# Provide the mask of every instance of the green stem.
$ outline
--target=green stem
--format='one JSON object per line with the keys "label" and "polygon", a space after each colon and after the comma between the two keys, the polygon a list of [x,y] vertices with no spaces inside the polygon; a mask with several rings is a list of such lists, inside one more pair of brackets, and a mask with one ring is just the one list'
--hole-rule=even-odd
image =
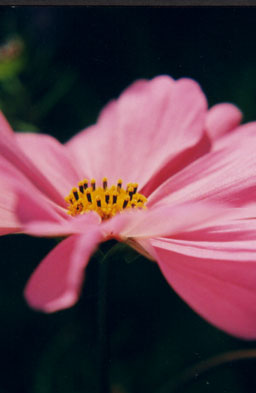
{"label": "green stem", "polygon": [[170,393],[177,392],[184,388],[190,381],[195,381],[205,373],[206,373],[217,367],[233,362],[252,359],[256,359],[256,349],[250,349],[246,350],[237,350],[224,353],[211,357],[205,360],[200,361],[195,366],[190,367],[180,374],[178,378],[170,380],[164,387],[156,393]]}
{"label": "green stem", "polygon": [[97,317],[98,329],[98,373],[99,377],[98,384],[98,393],[110,393],[109,368],[110,361],[108,331],[107,315],[108,297],[108,283],[109,263],[110,255],[115,251],[112,242],[109,242],[103,245],[103,258],[99,261],[98,270],[98,313]]}

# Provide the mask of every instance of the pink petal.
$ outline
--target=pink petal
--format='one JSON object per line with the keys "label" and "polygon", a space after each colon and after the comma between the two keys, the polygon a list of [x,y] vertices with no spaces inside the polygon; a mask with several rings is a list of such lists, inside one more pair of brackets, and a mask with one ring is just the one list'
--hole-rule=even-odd
{"label": "pink petal", "polygon": [[27,223],[23,230],[28,234],[41,237],[41,236],[52,237],[66,236],[74,234],[83,234],[88,231],[92,229],[100,224],[100,218],[98,214],[93,212],[90,212],[83,215],[82,220],[78,217],[69,217],[65,220],[57,222],[51,221],[31,221]]}
{"label": "pink petal", "polygon": [[[190,241],[202,243],[202,250],[209,243],[216,254],[219,250],[221,252],[227,248],[227,245],[231,244],[233,249],[243,241],[244,246],[246,241],[248,244],[247,249],[254,246],[252,242],[255,238],[256,224],[256,203],[245,208],[232,208],[227,210],[222,216],[216,217],[216,219],[205,223],[205,225],[192,231],[187,231],[181,232],[172,239],[172,243],[179,244],[176,242]],[[217,247],[213,247],[215,243]]]}
{"label": "pink petal", "polygon": [[178,204],[174,206],[170,205],[163,205],[141,211],[133,210],[120,213],[110,220],[101,225],[103,233],[107,236],[118,236],[123,239],[128,238],[134,238],[138,239],[143,238],[149,238],[158,236],[173,235],[184,231],[188,231],[192,229],[203,227],[210,223],[215,222],[220,218],[233,214],[231,211],[224,206],[199,202],[201,203],[190,203]]}
{"label": "pink petal", "polygon": [[187,79],[182,79],[176,82],[166,76],[162,76],[149,81],[137,81],[122,94],[119,99],[109,104],[100,115],[97,125],[89,128],[72,139],[67,145],[82,167],[86,176],[95,178],[98,182],[105,176],[109,177],[110,183],[114,183],[121,177],[125,183],[138,181],[141,187],[157,172],[185,150],[197,144],[203,134],[203,129],[206,111],[206,100],[200,88],[194,81]]}
{"label": "pink petal", "polygon": [[248,143],[255,144],[256,128],[256,122],[254,121],[240,126],[235,129],[232,130],[232,133],[224,134],[221,138],[217,139],[213,145],[213,150],[217,151],[221,149],[226,148],[232,145],[235,148],[241,148],[244,144]]}
{"label": "pink petal", "polygon": [[139,238],[133,239],[135,238],[126,238],[128,239],[124,240],[124,243],[131,247],[146,258],[151,260],[154,261],[156,260],[155,253],[153,246],[151,244],[149,239]]}
{"label": "pink petal", "polygon": [[198,143],[191,147],[183,151],[179,154],[173,159],[172,159],[157,172],[152,176],[140,192],[147,197],[156,189],[163,183],[172,176],[196,160],[200,157],[210,152],[212,147],[211,142],[209,138],[205,133],[202,137],[198,142]]}
{"label": "pink petal", "polygon": [[23,232],[29,233],[28,227],[31,222],[40,223],[52,223],[61,225],[68,217],[67,213],[65,216],[61,211],[58,211],[57,207],[48,199],[41,193],[32,187],[32,186],[28,189],[17,185],[15,188],[16,201],[15,206],[15,213],[23,229]]}
{"label": "pink petal", "polygon": [[72,154],[54,138],[48,135],[28,133],[17,133],[16,138],[21,149],[34,165],[57,190],[65,197],[70,191],[72,187],[76,186],[79,181],[83,179],[82,174],[79,174],[79,168],[74,168],[72,160]]}
{"label": "pink petal", "polygon": [[28,188],[29,191],[32,186],[26,178],[15,168],[0,156],[0,186],[1,190],[0,201],[0,234],[3,235],[8,233],[17,232],[21,231],[21,225],[16,214],[16,202],[17,204],[16,188],[18,183],[21,187]]}
{"label": "pink petal", "polygon": [[233,206],[242,206],[256,201],[256,179],[255,175],[256,159],[255,149],[256,143],[256,132],[254,137],[239,140],[235,138],[235,133],[231,133],[233,135],[228,138],[224,146],[211,153],[207,154],[188,166],[172,177],[159,187],[150,197],[148,202],[148,206],[159,202],[171,204],[180,203],[187,201],[198,201],[202,200],[209,201],[215,201],[223,203],[227,203]]}
{"label": "pink petal", "polygon": [[43,194],[15,167],[1,157],[0,158],[1,198],[0,196],[1,212],[0,227],[3,227],[0,231],[1,234],[5,234],[9,232],[15,232],[17,231],[26,232],[25,226],[29,220],[38,220],[38,218],[44,216],[44,221],[55,215],[55,222],[57,216],[60,217],[63,213],[62,209],[57,205],[52,202]]}
{"label": "pink petal", "polygon": [[[172,251],[172,241],[169,242],[170,248],[166,246],[168,241],[162,242],[158,239],[154,244],[157,261],[165,277],[169,283],[174,289],[194,310],[211,323],[229,333],[235,336],[248,339],[256,339],[256,265],[254,261],[244,259],[237,257],[245,251],[238,244],[236,251],[231,251],[231,259],[219,259],[219,254],[214,259],[214,253],[208,245],[209,256],[205,255],[189,256],[190,251],[185,248],[190,245],[183,245],[183,250],[187,255]],[[248,255],[253,254],[255,261],[256,253],[255,241],[254,246],[247,250]],[[245,250],[249,244],[245,243]]]}
{"label": "pink petal", "polygon": [[208,112],[206,119],[206,129],[212,140],[214,140],[231,131],[235,129],[240,123],[242,119],[242,113],[237,107],[233,105],[228,103],[219,104],[212,107]]}
{"label": "pink petal", "polygon": [[11,127],[7,120],[1,111],[0,112],[0,132],[1,138],[6,137],[8,138],[14,135]]}
{"label": "pink petal", "polygon": [[[202,235],[202,239],[198,240],[194,240],[190,239],[191,234],[189,232],[186,239],[182,239],[182,234],[180,234],[175,238],[157,238],[152,240],[152,244],[161,248],[196,258],[209,258],[217,260],[243,261],[250,261],[254,262],[256,257],[256,247],[252,239],[255,234],[256,226],[254,222],[254,228],[250,230],[245,230],[243,234],[235,234],[238,236],[248,235],[248,240],[243,239],[241,240],[233,240],[231,237],[232,232],[222,234],[218,232],[211,235],[213,239],[216,235],[217,240],[214,241],[208,233],[211,240],[206,241],[205,239],[208,234]],[[193,239],[193,232],[192,237]]]}
{"label": "pink petal", "polygon": [[[61,206],[65,206],[63,191],[59,190],[58,186],[58,182],[56,183],[56,176],[53,180],[46,176],[30,159],[20,148],[17,140],[19,137],[15,138],[0,138],[0,158],[1,173],[6,166],[11,173],[12,171],[12,179],[16,176],[17,182],[20,182],[20,177],[24,177],[29,182],[30,182],[51,199]],[[49,152],[45,149],[45,145],[42,141],[42,147],[41,151],[38,151],[38,155],[44,156],[44,152]],[[57,155],[58,159],[61,160],[61,155]],[[73,183],[71,183],[69,188],[73,187]],[[52,168],[52,173],[54,173],[55,168]],[[60,184],[63,181],[59,180]]]}
{"label": "pink petal", "polygon": [[15,190],[16,200],[15,209],[15,213],[24,233],[36,236],[64,236],[76,233],[83,233],[91,228],[91,226],[99,225],[100,217],[94,212],[78,217],[73,218],[67,214],[66,210],[62,210],[35,189],[31,187],[27,189],[16,185]]}
{"label": "pink petal", "polygon": [[31,277],[25,289],[25,297],[31,307],[46,312],[53,312],[70,307],[76,303],[79,297],[84,277],[84,270],[88,263],[91,255],[101,240],[101,236],[99,232],[95,230],[81,236],[72,236],[63,241],[50,252],[40,264]]}
{"label": "pink petal", "polygon": [[1,190],[0,197],[0,235],[3,235],[15,232],[19,232],[21,228],[20,229],[20,224],[17,219],[16,217],[15,210],[15,203],[16,201],[14,193],[13,193],[11,188],[9,188],[7,184],[1,178],[0,186]]}

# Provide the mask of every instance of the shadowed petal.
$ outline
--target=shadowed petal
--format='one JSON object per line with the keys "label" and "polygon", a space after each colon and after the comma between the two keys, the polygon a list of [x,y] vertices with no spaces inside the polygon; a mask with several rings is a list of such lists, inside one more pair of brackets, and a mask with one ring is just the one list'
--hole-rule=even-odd
{"label": "shadowed petal", "polygon": [[72,236],[63,241],[52,250],[40,264],[32,275],[25,289],[25,297],[31,307],[46,312],[53,312],[70,307],[76,303],[79,297],[84,277],[84,270],[88,263],[90,257],[101,240],[102,237],[98,231],[94,230],[89,232],[85,235],[81,236]]}
{"label": "shadowed petal", "polygon": [[168,179],[199,158],[204,155],[210,152],[212,145],[210,140],[207,134],[203,134],[202,138],[193,146],[183,151],[174,158],[167,162],[160,170],[155,173],[143,187],[140,192],[147,197],[158,187]]}
{"label": "shadowed petal", "polygon": [[149,198],[148,203],[149,206],[158,202],[165,203],[179,203],[187,201],[218,201],[229,204],[232,206],[242,206],[256,201],[256,179],[255,175],[256,159],[255,148],[256,136],[246,139],[236,138],[234,131],[229,138],[227,137],[225,146],[200,158],[196,161],[188,166],[172,177],[158,188]]}

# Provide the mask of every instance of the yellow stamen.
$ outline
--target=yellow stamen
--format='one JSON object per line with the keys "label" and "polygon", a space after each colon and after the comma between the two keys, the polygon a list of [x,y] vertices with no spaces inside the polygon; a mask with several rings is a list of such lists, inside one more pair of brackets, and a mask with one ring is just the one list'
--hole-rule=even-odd
{"label": "yellow stamen", "polygon": [[117,190],[120,191],[122,187],[122,181],[120,178],[117,183]]}
{"label": "yellow stamen", "polygon": [[107,177],[103,178],[102,182],[103,184],[103,189],[106,190],[107,188],[107,178],[105,178]]}
{"label": "yellow stamen", "polygon": [[86,179],[78,183],[78,187],[73,187],[69,195],[64,198],[68,205],[67,213],[72,216],[76,216],[90,211],[94,211],[98,213],[102,220],[106,220],[123,211],[131,208],[134,209],[146,209],[145,205],[148,199],[143,195],[137,192],[138,187],[138,183],[127,183],[126,188],[122,188],[123,181],[119,179],[116,184],[109,187],[107,178],[102,178],[102,186],[96,187],[96,180],[92,178],[90,182]]}
{"label": "yellow stamen", "polygon": [[96,181],[97,180],[93,179],[91,181],[91,186],[93,190],[94,192],[96,188]]}
{"label": "yellow stamen", "polygon": [[78,183],[79,189],[80,192],[83,193],[84,193],[84,182],[82,181]]}
{"label": "yellow stamen", "polygon": [[89,188],[88,187],[88,180],[86,179],[85,178],[83,182],[84,188],[85,189]]}

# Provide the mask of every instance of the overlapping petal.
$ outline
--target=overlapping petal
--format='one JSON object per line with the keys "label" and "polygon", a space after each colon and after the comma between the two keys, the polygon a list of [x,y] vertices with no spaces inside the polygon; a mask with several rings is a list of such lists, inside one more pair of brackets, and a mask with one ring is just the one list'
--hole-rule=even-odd
{"label": "overlapping petal", "polygon": [[187,201],[196,201],[211,200],[229,204],[235,207],[242,206],[256,201],[256,178],[255,174],[256,160],[255,150],[256,132],[254,138],[242,140],[236,137],[235,132],[227,141],[224,146],[200,158],[182,170],[162,184],[149,198],[149,205],[156,203],[179,203]]}
{"label": "overlapping petal", "polygon": [[207,114],[205,127],[207,132],[213,141],[230,132],[235,130],[241,122],[242,118],[242,113],[235,105],[227,103],[222,104],[218,104],[214,106],[209,110]]}
{"label": "overlapping petal", "polygon": [[185,150],[197,144],[202,137],[207,105],[205,97],[198,84],[188,79],[182,79],[176,82],[166,76],[162,76],[149,81],[137,81],[122,94],[118,100],[112,102],[104,109],[99,118],[97,125],[85,130],[72,139],[67,145],[70,150],[76,157],[86,176],[101,181],[102,177],[107,176],[111,183],[115,183],[120,177],[127,183],[131,181],[138,182],[142,188],[154,174]]}
{"label": "overlapping petal", "polygon": [[[111,102],[102,112],[96,125],[86,129],[63,146],[53,138],[47,135],[15,134],[0,112],[0,168],[3,193],[0,197],[0,234],[20,231],[37,236],[69,236],[48,255],[34,272],[26,288],[25,295],[30,305],[39,310],[50,312],[69,307],[77,301],[80,292],[85,269],[90,257],[100,242],[112,238],[126,242],[147,257],[156,260],[170,285],[201,315],[216,326],[236,336],[247,338],[256,338],[256,264],[256,202],[255,150],[256,138],[256,123],[240,126],[241,113],[233,104],[219,104],[207,111],[206,99],[197,83],[189,79],[173,80],[165,75],[149,81],[137,81],[116,100]],[[106,175],[111,186],[121,177],[124,183],[139,182],[139,190],[148,198],[147,209],[125,211],[106,221],[102,221],[95,211],[76,217],[68,216],[64,198],[80,180],[95,178],[98,184]]]}
{"label": "overlapping petal", "polygon": [[86,230],[90,230],[92,225],[99,225],[100,217],[94,212],[75,219],[67,214],[65,210],[52,203],[40,192],[33,188],[25,189],[20,186],[16,186],[15,190],[16,200],[16,214],[23,232],[35,236],[67,236],[76,233],[83,234]]}
{"label": "overlapping petal", "polygon": [[235,149],[243,148],[245,144],[249,143],[254,145],[255,141],[256,133],[256,121],[245,124],[243,124],[236,128],[231,131],[233,132],[223,135],[223,137],[222,138],[218,138],[212,146],[212,150],[214,151],[218,151],[220,149],[225,149],[231,146]]}
{"label": "overlapping petal", "polygon": [[72,153],[67,150],[64,145],[60,144],[56,139],[48,135],[28,133],[17,133],[16,138],[19,147],[43,176],[64,196],[68,194],[71,188],[75,186],[83,177],[80,168],[73,166]]}
{"label": "overlapping petal", "polygon": [[134,238],[138,239],[145,238],[153,238],[159,236],[170,236],[185,231],[189,231],[204,227],[209,223],[215,222],[220,218],[231,215],[232,213],[227,207],[219,204],[209,203],[196,203],[187,203],[172,205],[161,205],[142,211],[132,211],[124,212],[116,216],[102,225],[102,229],[106,235],[120,236],[122,238]]}
{"label": "overlapping petal", "polygon": [[16,134],[11,132],[11,128],[2,116],[0,119],[0,151],[1,161],[0,165],[2,169],[3,176],[5,176],[5,167],[7,167],[12,177],[18,181],[20,176],[24,177],[28,181],[30,182],[51,199],[61,206],[65,206],[63,195],[64,191],[68,192],[73,185],[79,178],[68,157],[65,147],[60,145],[53,137],[28,134]]}
{"label": "overlapping petal", "polygon": [[63,199],[60,192],[58,190],[54,185],[50,183],[47,179],[36,167],[29,159],[19,148],[18,144],[13,139],[5,138],[0,138],[0,149],[1,159],[6,161],[8,164],[13,166],[19,172],[23,175],[40,190],[44,193],[50,198],[54,200],[55,202],[63,205]]}
{"label": "overlapping petal", "polygon": [[255,240],[256,226],[255,211],[255,205],[240,209],[233,209],[234,213],[228,219],[224,216],[214,222],[209,222],[202,228],[184,232],[172,237],[164,237],[152,239],[148,241],[153,249],[152,253],[157,261],[166,279],[179,295],[196,311],[210,322],[229,333],[242,338],[251,339],[256,339],[256,311],[255,300],[256,294],[255,290],[256,270],[256,244]]}

